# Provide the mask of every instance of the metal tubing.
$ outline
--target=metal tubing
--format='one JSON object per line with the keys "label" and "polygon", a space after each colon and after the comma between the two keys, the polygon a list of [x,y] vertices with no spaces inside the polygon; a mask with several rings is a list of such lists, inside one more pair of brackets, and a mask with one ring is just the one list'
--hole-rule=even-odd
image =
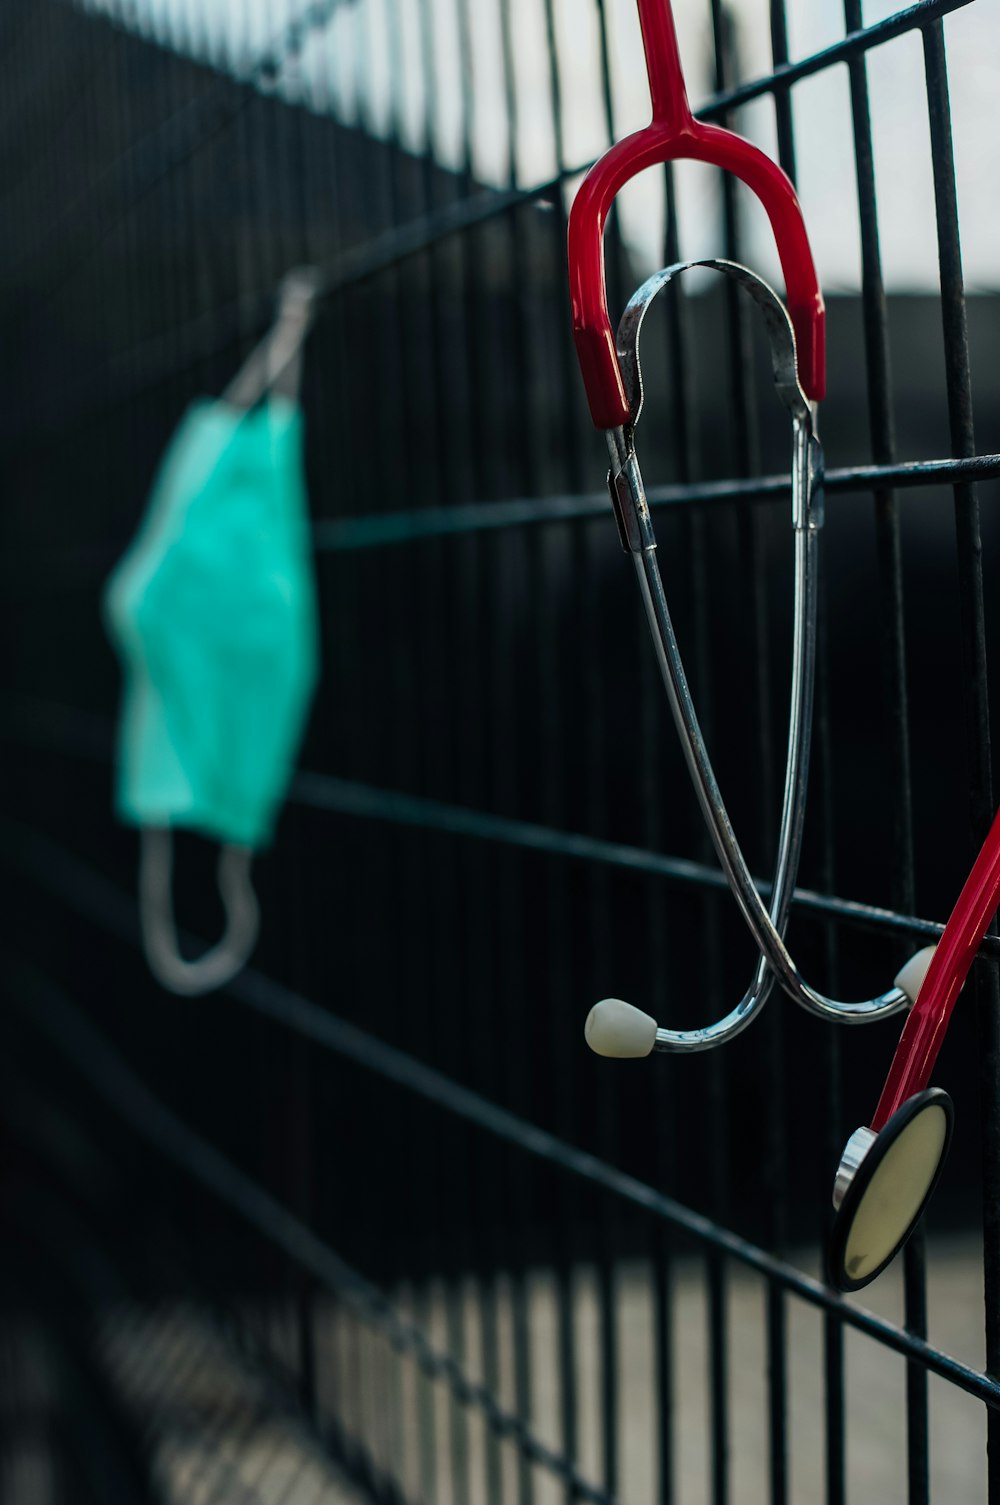
{"label": "metal tubing", "polygon": [[907,995],[897,986],[870,1000],[843,1003],[819,993],[804,981],[781,938],[801,847],[810,748],[815,652],[819,528],[822,522],[822,457],[813,429],[813,412],[796,379],[794,340],[783,308],[769,287],[744,268],[720,260],[680,264],[653,275],[633,297],[619,326],[618,355],[630,408],[638,421],[643,401],[639,346],[642,321],[653,298],[673,277],[692,266],[710,267],[732,276],[749,291],[763,311],[771,339],[772,366],[777,391],[791,412],[793,424],[792,521],[795,537],[795,620],[786,776],[770,912],[761,899],[735,835],[715,775],[693,703],[657,563],[655,538],[634,446],[634,428],[609,430],[606,436],[612,463],[612,494],[624,546],[631,553],[661,673],[692,782],[727,880],[762,955],[750,987],[731,1014],[706,1029],[687,1031],[658,1030],[654,1050],[704,1050],[733,1037],[756,1016],[769,994],[768,965],[791,998],[816,1015],[856,1023],[895,1014],[908,1005]]}
{"label": "metal tubing", "polygon": [[[770,914],[757,890],[736,838],[706,749],[688,685],[654,553],[655,543],[644,547],[635,564],[661,672],[696,793],[726,877],[750,931],[784,990],[797,1002],[819,1016],[850,1022],[865,1022],[901,1012],[910,1002],[901,988],[894,987],[871,999],[859,1002],[842,1002],[828,998],[811,987],[801,976],[772,917],[776,907],[773,890]],[[815,566],[805,560],[816,548],[815,529],[809,528],[797,534],[796,571],[815,575]],[[795,773],[791,761],[787,773],[803,789],[808,769],[806,730],[790,725],[790,746],[793,732],[802,741]],[[726,1038],[738,1028],[746,1027],[743,1000],[731,1016]],[[793,691],[799,674],[811,680],[811,669],[801,664],[793,667]],[[670,1032],[658,1031],[657,1048],[670,1049]],[[720,1042],[720,1035],[700,1043],[677,1047],[703,1049]],[[800,431],[799,454],[807,453]],[[633,459],[632,474],[641,482]],[[748,1005],[755,1014],[762,1004]],[[690,1033],[704,1038],[704,1031]],[[806,539],[804,550],[799,540]]]}

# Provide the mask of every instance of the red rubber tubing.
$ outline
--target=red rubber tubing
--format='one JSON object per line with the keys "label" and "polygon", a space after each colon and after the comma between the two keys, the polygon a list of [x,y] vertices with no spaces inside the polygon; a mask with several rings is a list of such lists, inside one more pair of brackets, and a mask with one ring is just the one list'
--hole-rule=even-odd
{"label": "red rubber tubing", "polygon": [[999,811],[949,918],[916,1001],[904,1027],[871,1127],[877,1133],[908,1098],[927,1087],[955,1003],[1000,899],[1000,815]]}
{"label": "red rubber tubing", "polygon": [[818,401],[825,393],[825,309],[801,210],[793,185],[783,170],[749,141],[720,127],[698,122],[690,112],[670,0],[637,0],[653,108],[650,125],[617,143],[590,169],[574,200],[568,224],[568,260],[574,339],[592,417],[598,429],[625,426],[631,415],[621,376],[607,303],[603,236],[608,213],[622,186],[647,167],[679,159],[699,160],[731,172],[751,189],[769,216],[785,280],[788,308],[796,336],[800,381],[807,396]]}

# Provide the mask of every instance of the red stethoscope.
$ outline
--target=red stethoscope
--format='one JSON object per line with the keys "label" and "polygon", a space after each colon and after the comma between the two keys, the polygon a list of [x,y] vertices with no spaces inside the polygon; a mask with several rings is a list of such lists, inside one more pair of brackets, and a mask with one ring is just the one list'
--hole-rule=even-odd
{"label": "red stethoscope", "polygon": [[939,943],[914,957],[910,967],[926,970],[905,1025],[871,1124],[856,1130],[847,1143],[836,1176],[833,1198],[836,1211],[829,1252],[831,1276],[841,1289],[856,1290],[868,1283],[884,1269],[911,1234],[938,1180],[951,1137],[953,1110],[950,1097],[941,1089],[928,1086],[953,1008],[1000,900],[1000,817],[998,813],[948,920]]}
{"label": "red stethoscope", "polygon": [[[917,954],[879,998],[853,1004],[828,999],[805,983],[784,945],[783,935],[800,849],[812,704],[816,539],[822,519],[822,460],[815,432],[815,407],[825,389],[824,305],[798,200],[786,174],[754,145],[727,130],[699,122],[690,114],[670,0],[637,0],[652,101],[652,123],[612,147],[591,169],[577,193],[569,219],[568,254],[574,338],[594,425],[605,431],[611,460],[609,487],[623,546],[632,556],[667,693],[698,799],[732,891],[762,954],[753,982],[738,1006],[714,1026],[686,1031],[661,1029],[650,1016],[619,1000],[604,1000],[590,1011],[587,1041],[599,1054],[619,1056],[711,1048],[738,1033],[760,1010],[775,980],[811,1012],[849,1022],[864,1022],[912,1007],[872,1124],[852,1134],[836,1175],[830,1266],[833,1279],[842,1289],[856,1289],[876,1277],[907,1239],[936,1183],[951,1134],[952,1108],[948,1095],[927,1085],[952,1009],[1000,897],[1000,820],[998,816],[938,946]],[[635,427],[643,401],[638,356],[638,330],[652,297],[684,266],[655,274],[632,299],[615,339],[607,306],[602,235],[612,203],[624,185],[645,168],[681,159],[695,159],[733,173],[753,191],[769,216],[786,285],[787,312],[759,277],[730,263],[707,263],[740,281],[763,310],[771,339],[775,384],[793,419],[793,525],[796,541],[796,625],[784,801],[770,911],[763,905],[729,821],[691,701],[655,558],[655,540],[635,451]]]}

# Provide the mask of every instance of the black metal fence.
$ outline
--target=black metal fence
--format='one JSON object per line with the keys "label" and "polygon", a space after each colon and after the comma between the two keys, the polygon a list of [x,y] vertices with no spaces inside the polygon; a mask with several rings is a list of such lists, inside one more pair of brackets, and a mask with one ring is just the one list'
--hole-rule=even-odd
{"label": "black metal fence", "polygon": [[[591,49],[592,117],[611,140],[632,104],[617,48],[632,8],[535,0],[321,0],[310,6],[183,7],[20,1],[0,14],[0,278],[3,579],[4,1196],[0,1465],[11,1500],[333,1500],[352,1487],[381,1502],[974,1499],[999,1492],[1000,1256],[997,940],[987,940],[940,1063],[960,1116],[949,1165],[923,1233],[862,1307],[821,1280],[831,1176],[847,1133],[864,1118],[895,1041],[893,1024],[843,1034],[774,1002],[761,1024],[717,1054],[617,1066],[586,1054],[581,1023],[595,998],[617,992],[682,1025],[709,1020],[741,989],[753,954],[705,847],[601,484],[604,464],[574,371],[565,294],[565,209],[581,167],[567,145],[569,57]],[[741,127],[754,101],[770,101],[780,161],[795,176],[796,131],[817,74],[847,78],[829,139],[853,143],[862,286],[830,299],[831,391],[822,416],[830,468],[816,770],[793,942],[802,965],[848,995],[884,987],[909,948],[935,935],[993,812],[984,581],[1000,563],[1000,537],[977,493],[996,499],[1000,443],[975,444],[969,346],[984,352],[976,418],[992,436],[1000,398],[988,361],[998,313],[991,295],[964,298],[945,42],[948,13],[984,9],[968,0],[927,0],[865,26],[860,0],[845,0],[841,39],[790,62],[784,0],[770,0],[771,73],[744,78],[739,25],[714,1],[697,6],[712,70],[701,115]],[[303,262],[321,266],[325,296],[306,354],[303,396],[322,617],[323,681],[293,794],[259,876],[265,928],[253,968],[217,998],[167,999],[148,978],[137,943],[134,836],[113,823],[109,787],[118,678],[99,620],[99,589],[136,525],[162,447],[191,397],[220,392],[269,319],[280,277]],[[668,303],[657,369],[663,420],[644,452],[665,573],[730,806],[765,871],[777,799],[788,636],[785,435],[740,305],[701,291]],[[935,185],[939,291],[886,296],[867,70],[881,49],[920,46],[924,87],[908,103]],[[178,914],[194,935],[217,931],[210,851],[192,838],[179,854]],[[705,176],[720,253],[749,256],[741,194]],[[618,305],[638,279],[643,253],[612,224],[608,265]],[[664,175],[662,259],[687,245],[683,197]],[[476,126],[492,89],[493,136]]]}

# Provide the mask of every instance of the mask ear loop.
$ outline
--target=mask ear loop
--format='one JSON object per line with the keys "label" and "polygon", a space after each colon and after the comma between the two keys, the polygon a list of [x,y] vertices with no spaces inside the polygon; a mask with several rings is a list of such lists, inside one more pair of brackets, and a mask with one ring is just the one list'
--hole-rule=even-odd
{"label": "mask ear loop", "polygon": [[173,857],[173,832],[168,828],[142,828],[141,835],[139,886],[141,929],[149,968],[163,987],[181,996],[199,996],[222,987],[243,969],[256,946],[259,930],[259,906],[251,880],[252,849],[229,844],[221,846],[216,877],[225,913],[225,930],[219,942],[198,959],[186,960],[179,952],[172,900]]}
{"label": "mask ear loop", "polygon": [[[181,996],[199,996],[222,987],[241,971],[254,951],[259,933],[260,910],[251,879],[252,850],[248,847],[224,843],[218,857],[217,882],[225,913],[225,929],[221,940],[201,957],[187,961],[179,952],[172,899],[173,839],[172,829],[143,827],[141,831],[139,886],[141,930],[149,968],[163,987]],[[251,354],[223,395],[223,401],[235,407],[250,409],[273,390],[293,400],[298,396],[302,349],[314,315],[316,297],[322,287],[317,270],[300,267],[288,274],[281,285],[277,316],[270,331]]]}
{"label": "mask ear loop", "polygon": [[321,278],[318,269],[303,266],[290,271],[283,280],[279,292],[277,313],[272,327],[251,353],[223,394],[223,401],[234,407],[250,409],[271,391],[276,391],[292,400],[297,397],[300,383],[302,349],[314,317],[316,300],[321,290]]}

